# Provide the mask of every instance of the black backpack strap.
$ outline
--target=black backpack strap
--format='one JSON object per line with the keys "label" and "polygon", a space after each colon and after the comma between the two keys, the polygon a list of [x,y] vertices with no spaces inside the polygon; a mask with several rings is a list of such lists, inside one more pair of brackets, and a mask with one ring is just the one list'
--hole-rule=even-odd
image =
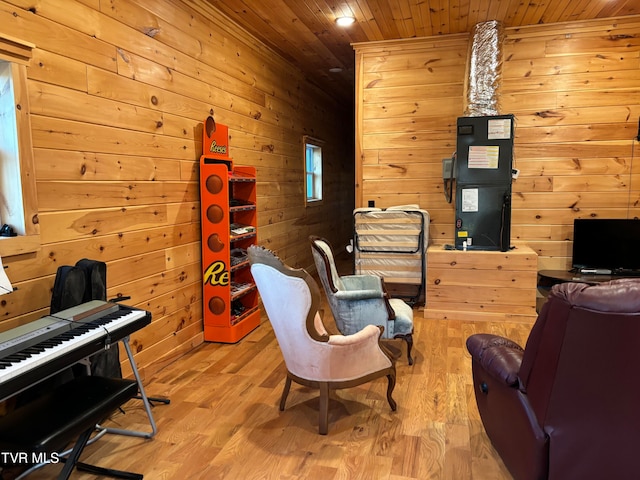
{"label": "black backpack strap", "polygon": [[[76,267],[84,272],[86,279],[86,287],[84,294],[83,303],[93,300],[99,300],[106,301],[107,296],[106,267],[106,263],[101,261],[93,260],[83,258],[76,263]],[[107,350],[94,355],[91,360],[91,370],[93,375],[115,378],[122,378],[122,374],[119,356],[119,344],[116,343]]]}
{"label": "black backpack strap", "polygon": [[83,303],[93,300],[99,300],[106,301],[107,291],[106,284],[106,263],[99,261],[87,259],[80,259],[75,266],[84,271],[86,282],[86,287],[83,298]]}

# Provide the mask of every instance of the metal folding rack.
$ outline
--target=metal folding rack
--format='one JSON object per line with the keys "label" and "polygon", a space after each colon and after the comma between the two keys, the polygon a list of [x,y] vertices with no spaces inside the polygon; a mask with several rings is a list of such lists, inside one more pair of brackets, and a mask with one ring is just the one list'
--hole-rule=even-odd
{"label": "metal folding rack", "polygon": [[425,298],[426,260],[426,250],[429,242],[428,231],[430,219],[428,211],[411,207],[391,207],[384,210],[377,208],[359,208],[354,210],[354,262],[356,274],[373,274],[382,277],[387,284],[399,284],[415,286],[415,294],[398,294],[413,306]]}

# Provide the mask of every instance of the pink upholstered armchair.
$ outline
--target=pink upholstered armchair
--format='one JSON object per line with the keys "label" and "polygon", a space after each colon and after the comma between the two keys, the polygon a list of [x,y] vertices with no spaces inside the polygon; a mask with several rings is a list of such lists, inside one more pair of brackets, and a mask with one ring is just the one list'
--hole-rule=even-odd
{"label": "pink upholstered armchair", "polygon": [[475,394],[483,425],[493,445],[516,480],[595,480],[603,479],[630,480],[638,478],[638,447],[640,443],[640,384],[637,379],[640,365],[640,279],[624,279],[592,286],[579,283],[567,283],[554,286],[530,334],[525,349],[506,338],[491,334],[476,334],[468,338],[467,347],[471,355]]}
{"label": "pink upholstered armchair", "polygon": [[396,411],[396,404],[392,397],[396,375],[394,359],[391,353],[380,344],[382,328],[371,325],[352,335],[329,335],[323,325],[318,311],[320,294],[316,283],[305,270],[291,268],[282,263],[280,259],[268,250],[257,246],[250,246],[248,252],[253,276],[285,361],[287,375],[280,403],[280,411],[284,410],[286,400],[292,381],[302,385],[320,390],[319,433],[326,434],[328,430],[329,390],[353,387],[383,376],[388,378],[387,400],[392,410]]}

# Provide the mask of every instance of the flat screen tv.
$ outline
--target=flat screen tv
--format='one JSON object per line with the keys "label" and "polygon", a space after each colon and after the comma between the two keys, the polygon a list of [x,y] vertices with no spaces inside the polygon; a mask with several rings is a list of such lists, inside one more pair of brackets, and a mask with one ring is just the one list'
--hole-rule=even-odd
{"label": "flat screen tv", "polygon": [[[575,271],[587,270],[591,273],[610,273],[624,275],[640,275],[640,220],[636,219],[574,219],[574,236],[572,265]],[[602,270],[602,272],[594,272],[590,270]]]}

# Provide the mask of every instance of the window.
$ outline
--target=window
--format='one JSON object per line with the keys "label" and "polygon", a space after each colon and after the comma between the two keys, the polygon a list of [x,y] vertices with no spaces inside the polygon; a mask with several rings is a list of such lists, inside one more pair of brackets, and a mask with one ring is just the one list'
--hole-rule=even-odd
{"label": "window", "polygon": [[321,202],[323,198],[323,180],[322,173],[323,169],[322,148],[323,142],[312,137],[304,136],[304,143],[305,173],[305,203],[308,205]]}
{"label": "window", "polygon": [[6,223],[20,227],[24,225],[24,213],[22,209],[22,189],[20,181],[18,144],[13,82],[11,73],[12,67],[10,62],[0,60],[0,126],[0,159],[2,159],[2,177],[0,181],[0,190],[3,194],[0,203],[0,225]]}
{"label": "window", "polygon": [[36,251],[40,246],[33,153],[31,141],[31,132],[27,88],[27,68],[34,46],[0,33],[0,225],[8,224],[15,233],[15,237],[0,237],[0,257]]}

